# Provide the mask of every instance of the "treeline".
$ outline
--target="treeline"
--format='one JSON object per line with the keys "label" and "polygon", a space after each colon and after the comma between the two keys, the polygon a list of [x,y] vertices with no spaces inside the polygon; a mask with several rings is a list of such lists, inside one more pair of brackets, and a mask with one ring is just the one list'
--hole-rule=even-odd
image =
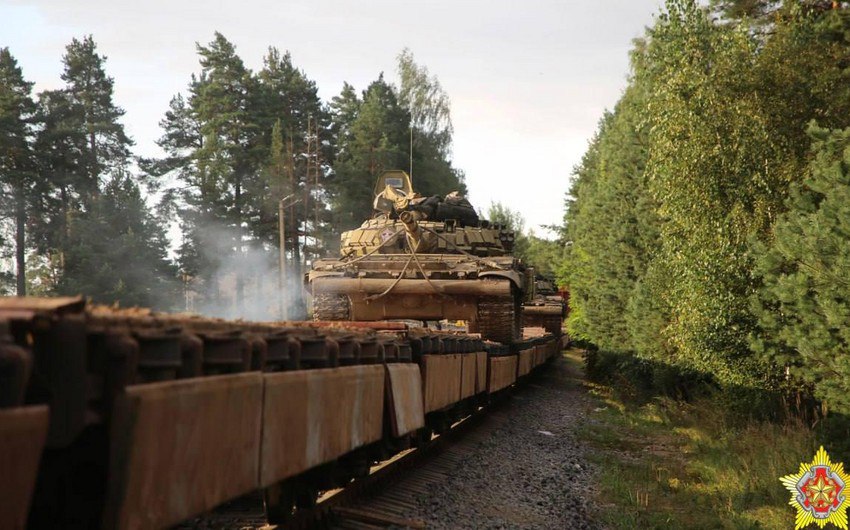
{"label": "treeline", "polygon": [[[162,135],[157,143],[166,155],[156,159],[138,158],[120,120],[124,112],[113,98],[114,80],[106,73],[106,61],[91,36],[70,42],[62,59],[64,87],[35,94],[8,47],[0,50],[0,249],[16,264],[0,277],[0,289],[19,294],[86,294],[98,302],[199,310],[226,315],[265,316],[277,302],[268,294],[277,288],[278,208],[284,198],[285,240],[293,287],[301,284],[295,273],[311,258],[334,251],[341,231],[357,225],[370,214],[374,177],[386,168],[407,168],[412,157],[416,189],[425,195],[465,189],[462,173],[451,164],[452,130],[449,99],[436,79],[405,50],[398,56],[398,84],[387,82],[382,74],[361,93],[348,84],[330,102],[319,99],[317,85],[287,54],[270,47],[258,72],[250,71],[227,38],[217,33],[209,44],[197,46],[200,68],[190,76],[186,91],[173,97],[161,122]],[[171,252],[168,235],[180,233],[176,253]]]}
{"label": "treeline", "polygon": [[726,386],[775,390],[786,385],[812,392],[830,408],[850,412],[848,349],[850,342],[850,10],[847,2],[716,1],[706,8],[691,0],[670,0],[644,38],[637,40],[632,51],[629,84],[615,108],[606,115],[576,171],[565,216],[565,233],[570,250],[560,276],[571,288],[570,333],[607,351],[634,354],[645,359],[707,374]]}
{"label": "treeline", "polygon": [[555,226],[542,226],[555,232],[557,237],[553,239],[544,238],[536,235],[534,230],[526,227],[526,220],[522,214],[499,202],[491,203],[485,217],[491,222],[501,224],[514,232],[513,254],[527,263],[534,266],[536,272],[551,280],[556,278],[559,268],[565,259],[565,245],[561,227]]}

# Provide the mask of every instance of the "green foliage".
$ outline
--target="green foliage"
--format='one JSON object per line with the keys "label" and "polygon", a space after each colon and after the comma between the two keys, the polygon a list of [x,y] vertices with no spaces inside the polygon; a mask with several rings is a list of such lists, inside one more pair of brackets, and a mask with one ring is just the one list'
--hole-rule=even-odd
{"label": "green foliage", "polygon": [[534,265],[536,273],[548,278],[555,278],[558,268],[565,259],[565,248],[562,240],[553,240],[537,237],[532,230],[526,230],[526,222],[522,214],[499,202],[490,204],[486,217],[492,223],[497,223],[503,225],[514,232],[514,245],[513,254],[529,265]]}
{"label": "green foliage", "polygon": [[788,367],[794,376],[812,385],[816,396],[828,404],[829,408],[844,411],[850,410],[847,384],[850,368],[845,352],[850,348],[850,281],[847,276],[850,263],[850,129],[831,130],[811,126],[809,132],[814,141],[814,156],[805,179],[792,185],[787,212],[779,216],[774,228],[773,244],[758,243],[756,247],[759,253],[757,272],[764,285],[754,299],[754,306],[761,328],[754,338],[756,349],[765,352],[769,360]]}
{"label": "green foliage", "polygon": [[450,101],[448,96],[443,90],[437,78],[429,75],[427,68],[416,63],[412,53],[409,49],[405,48],[398,57],[398,68],[400,83],[398,98],[402,107],[408,110],[410,114],[411,124],[418,134],[414,139],[414,143],[426,141],[432,144],[441,156],[447,156],[450,151],[453,128],[450,113]]}
{"label": "green foliage", "polygon": [[129,158],[129,147],[132,143],[119,120],[124,114],[124,110],[114,104],[113,99],[114,80],[106,74],[104,67],[107,58],[97,53],[96,45],[91,35],[79,40],[75,38],[67,47],[63,58],[64,70],[61,77],[66,84],[63,92],[69,112],[68,122],[64,125],[73,131],[73,136],[81,149],[73,169],[75,176],[75,185],[83,204],[98,195],[101,175],[105,172],[122,168]]}
{"label": "green foliage", "polygon": [[[186,91],[173,97],[161,122],[163,158],[137,160],[142,173],[130,176],[132,142],[120,122],[125,111],[113,101],[114,81],[105,71],[106,60],[91,36],[71,40],[63,57],[62,87],[40,93],[36,104],[30,96],[31,88],[8,49],[0,49],[0,255],[0,292],[11,291],[13,276],[6,262],[15,256],[18,293],[46,294],[84,292],[103,302],[170,305],[173,286],[166,277],[177,273],[165,263],[164,223],[178,221],[183,234],[176,249],[185,298],[202,307],[207,301],[224,310],[222,294],[234,295],[235,309],[241,314],[246,289],[277,283],[277,271],[269,270],[279,242],[280,200],[286,197],[284,241],[294,270],[308,265],[310,259],[334,251],[340,231],[359,224],[370,215],[375,177],[385,169],[408,168],[412,160],[416,190],[427,196],[465,190],[462,173],[450,163],[452,132],[449,98],[433,75],[405,49],[398,57],[399,88],[379,77],[360,95],[346,83],[341,94],[326,105],[319,97],[317,84],[295,65],[290,54],[270,47],[257,73],[247,68],[233,43],[217,32],[210,43],[196,46],[201,70],[191,76]],[[106,233],[135,251],[135,259],[113,248]],[[151,276],[121,268],[127,260],[149,268]],[[159,200],[152,211],[141,198]]]}
{"label": "green foliage", "polygon": [[[746,388],[779,388],[784,365],[832,405],[846,410],[850,402],[840,397],[845,379],[838,360],[846,347],[839,322],[847,320],[839,284],[825,284],[822,291],[814,287],[827,279],[798,264],[805,257],[835,276],[847,263],[817,254],[846,245],[849,232],[839,228],[832,233],[817,207],[827,195],[842,201],[835,174],[828,179],[826,165],[839,159],[837,133],[813,132],[818,138],[815,166],[809,166],[812,141],[805,128],[815,118],[824,128],[843,129],[850,125],[850,85],[846,65],[850,50],[850,12],[840,3],[716,2],[714,8],[726,14],[719,21],[692,0],[671,0],[633,52],[630,84],[612,113],[607,114],[576,172],[567,205],[564,231],[570,249],[560,275],[571,291],[570,333],[609,352],[634,352],[642,358],[707,373],[723,384]],[[746,22],[745,13],[762,18],[759,27]],[[820,189],[801,177],[821,181]]]}
{"label": "green foliage", "polygon": [[525,229],[525,220],[521,213],[510,208],[499,202],[491,203],[486,216],[490,222],[499,224],[514,232],[514,254],[521,259],[526,259],[530,244]]}
{"label": "green foliage", "polygon": [[[639,122],[639,112],[647,102],[641,85],[629,88],[613,112],[602,119],[599,132],[576,170],[566,217],[566,237],[571,243],[567,264],[562,272],[562,281],[570,285],[572,313],[568,321],[568,328],[573,336],[594,341],[600,348],[616,351],[631,351],[635,349],[633,334],[642,335],[645,330],[643,323],[631,329],[625,316],[629,314],[629,303],[656,247],[657,227],[653,202],[647,191],[643,173],[647,158],[646,135]],[[632,308],[639,315],[647,306],[642,305]]]}
{"label": "green foliage", "polygon": [[444,195],[452,191],[466,192],[462,172],[453,167],[450,158],[452,131],[449,99],[436,77],[430,75],[426,68],[417,64],[409,50],[405,49],[398,57],[400,87],[396,87],[385,81],[382,73],[359,97],[352,86],[345,84],[341,93],[333,99],[330,105],[332,133],[336,143],[332,178],[329,185],[333,224],[342,231],[359,225],[372,211],[373,190],[376,177],[386,169],[410,169],[411,162],[414,189],[423,196]]}
{"label": "green foliage", "polygon": [[[21,70],[8,48],[1,48],[0,53],[0,216],[14,219],[15,233],[16,295],[26,295],[25,269],[26,227],[34,196],[37,177],[35,156],[32,150],[33,134],[32,123],[35,112],[35,105],[31,97],[32,83],[25,81]],[[8,281],[8,276],[4,275],[0,280],[0,290]],[[1,235],[0,243],[4,243]]]}
{"label": "green foliage", "polygon": [[147,209],[138,187],[129,176],[118,174],[107,183],[99,196],[91,201],[91,208],[74,216],[70,223],[70,236],[66,253],[66,266],[57,290],[60,294],[74,295],[82,293],[98,302],[107,304],[120,301],[123,305],[168,308],[173,303],[176,293],[176,272],[167,257],[167,241],[160,225]]}
{"label": "green foliage", "polygon": [[36,295],[67,294],[86,294],[100,302],[147,305],[168,308],[173,301],[173,273],[166,255],[167,243],[161,223],[148,209],[134,180],[127,171],[132,143],[119,120],[125,112],[113,102],[114,81],[105,71],[106,58],[98,53],[93,37],[70,42],[63,57],[62,88],[39,93],[37,108],[30,121],[35,125],[32,140],[33,176],[22,189],[24,214],[31,237],[19,240],[18,261],[26,271],[27,290]]}
{"label": "green foliage", "polygon": [[[785,155],[773,140],[751,68],[756,45],[745,32],[713,24],[703,11],[690,2],[670,2],[669,11],[649,33],[650,42],[641,61],[645,67],[641,73],[653,88],[646,109],[650,148],[647,169],[652,195],[659,205],[658,213],[664,220],[660,228],[660,246],[657,259],[663,261],[668,277],[676,279],[657,295],[670,306],[671,318],[665,333],[674,344],[680,359],[692,367],[718,374],[721,380],[738,383],[753,375],[754,364],[748,358],[747,338],[754,324],[747,305],[752,286],[749,273],[751,265],[747,250],[748,238],[768,227],[770,214],[780,206],[784,187],[778,167],[784,162]],[[724,139],[733,139],[734,144],[726,148]]]}
{"label": "green foliage", "polygon": [[555,278],[557,275],[557,271],[565,259],[566,251],[563,241],[558,239],[554,240],[539,237],[530,232],[527,236],[528,243],[523,258],[526,262],[535,266],[537,272],[548,278]]}
{"label": "green foliage", "polygon": [[183,235],[177,258],[190,290],[220,307],[222,277],[235,278],[235,306],[240,308],[244,283],[268,283],[268,279],[251,277],[252,269],[236,265],[249,254],[271,254],[279,244],[279,203],[285,197],[284,219],[287,256],[297,270],[312,258],[332,252],[341,231],[358,225],[371,214],[375,177],[386,169],[409,167],[412,129],[415,189],[424,195],[445,194],[456,189],[463,191],[462,174],[450,165],[451,125],[448,97],[442,90],[437,79],[416,63],[408,50],[399,57],[400,90],[380,77],[360,95],[346,83],[341,94],[326,105],[318,98],[318,87],[302,70],[296,67],[289,53],[270,48],[258,73],[248,70],[231,42],[217,32],[210,44],[197,46],[202,71],[192,76],[186,94],[174,96],[162,122],[163,135],[158,142],[167,155],[159,160],[143,160],[143,166],[164,199],[160,209],[165,213],[178,212]]}
{"label": "green foliage", "polygon": [[[385,170],[408,167],[410,114],[400,105],[395,89],[384,80],[382,74],[377,81],[372,82],[362,95],[362,99],[357,101],[353,119],[350,123],[341,123],[337,126],[346,132],[345,143],[337,146],[337,155],[334,165],[335,174],[332,191],[335,214],[339,226],[344,229],[356,227],[371,213],[375,178]],[[340,95],[340,103],[344,105],[336,116],[342,118],[345,112],[354,106],[350,93]],[[417,191],[421,191],[420,182],[414,181]]]}

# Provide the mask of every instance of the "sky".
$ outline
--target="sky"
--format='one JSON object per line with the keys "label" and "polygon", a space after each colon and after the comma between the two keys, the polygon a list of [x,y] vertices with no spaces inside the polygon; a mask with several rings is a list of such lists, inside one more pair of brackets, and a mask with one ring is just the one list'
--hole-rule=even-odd
{"label": "sky", "polygon": [[390,81],[396,78],[396,56],[407,46],[418,62],[436,75],[451,99],[454,130],[453,164],[464,171],[471,201],[483,213],[496,201],[520,212],[537,235],[548,235],[540,226],[561,223],[573,167],[580,161],[604,111],[613,107],[626,85],[631,41],[641,35],[659,11],[661,0],[432,0],[416,2],[401,0],[243,0],[235,3],[212,0],[0,0],[0,47],[8,46],[36,91],[61,87],[61,57],[72,38],[92,34],[101,54],[107,55],[106,72],[115,79],[115,102],[127,111],[122,121],[136,144],[134,153],[146,156],[158,155],[159,123],[172,96],[186,88],[191,73],[199,71],[195,43],[209,43],[217,30],[235,44],[239,55],[250,69],[258,70],[269,45],[291,52],[294,63],[316,82],[323,101],[338,94],[346,80],[361,91],[383,71]]}

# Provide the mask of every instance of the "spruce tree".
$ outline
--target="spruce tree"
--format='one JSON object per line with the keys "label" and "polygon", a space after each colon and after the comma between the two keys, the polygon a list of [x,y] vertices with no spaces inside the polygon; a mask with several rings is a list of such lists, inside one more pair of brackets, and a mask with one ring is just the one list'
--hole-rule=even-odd
{"label": "spruce tree", "polygon": [[664,343],[646,344],[646,306],[633,301],[641,288],[649,264],[658,245],[656,206],[650,195],[644,173],[647,157],[647,133],[642,124],[641,111],[646,103],[647,85],[634,79],[612,113],[606,114],[589,149],[576,169],[566,213],[566,238],[570,243],[567,261],[562,270],[562,282],[570,285],[572,313],[567,324],[575,337],[591,341],[606,350],[623,352],[660,351]]}

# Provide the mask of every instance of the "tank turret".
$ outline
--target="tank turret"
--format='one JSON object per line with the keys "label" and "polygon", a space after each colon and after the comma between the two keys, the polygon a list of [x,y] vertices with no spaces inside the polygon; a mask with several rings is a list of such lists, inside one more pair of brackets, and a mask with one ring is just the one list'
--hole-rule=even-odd
{"label": "tank turret", "polygon": [[342,234],[340,258],[316,260],[306,279],[313,294],[314,318],[318,320],[375,320],[398,319],[433,320],[467,320],[471,331],[481,333],[483,338],[507,344],[520,339],[521,304],[528,287],[524,265],[512,255],[514,236],[509,230],[479,218],[471,204],[460,193],[423,197],[414,191],[410,177],[405,172],[396,170],[383,173],[376,181],[373,217],[357,228]]}

